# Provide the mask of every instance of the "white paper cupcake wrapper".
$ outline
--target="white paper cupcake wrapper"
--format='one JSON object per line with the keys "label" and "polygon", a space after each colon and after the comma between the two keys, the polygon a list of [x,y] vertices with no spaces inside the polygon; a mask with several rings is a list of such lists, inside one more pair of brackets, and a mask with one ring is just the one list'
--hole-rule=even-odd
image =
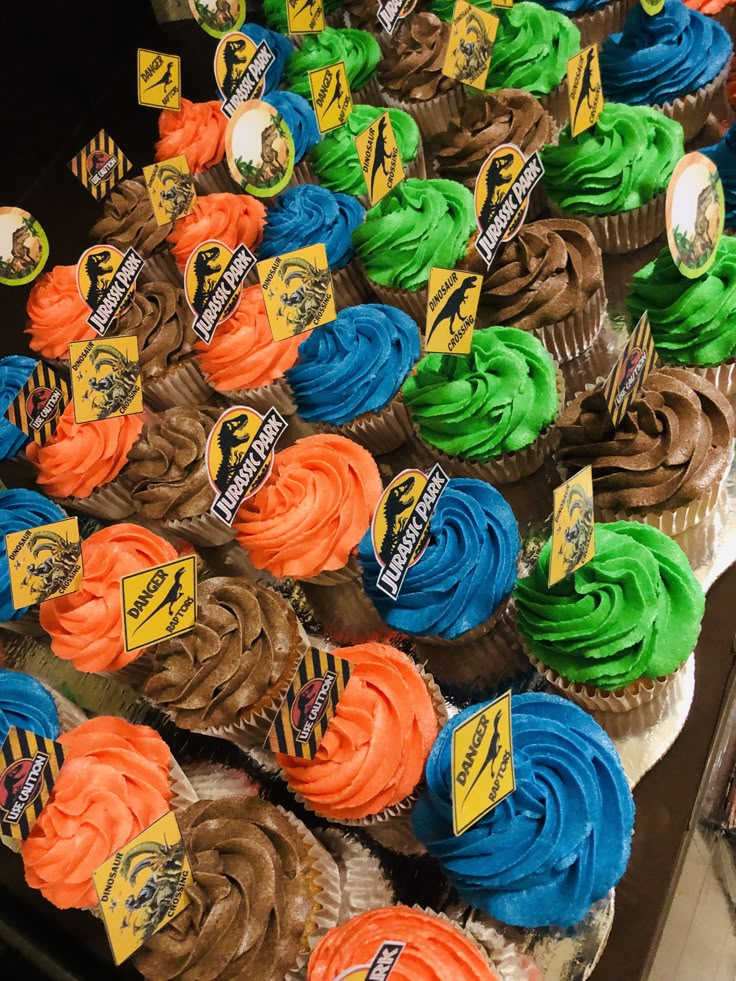
{"label": "white paper cupcake wrapper", "polygon": [[458,114],[462,105],[468,101],[468,97],[462,85],[457,84],[448,91],[423,102],[406,102],[396,98],[378,84],[381,102],[377,104],[405,111],[414,118],[418,125],[423,138],[428,139],[446,130],[452,116]]}
{"label": "white paper cupcake wrapper", "polygon": [[666,194],[662,192],[645,205],[627,212],[603,216],[578,214],[564,211],[547,194],[547,208],[553,216],[579,220],[588,226],[593,233],[602,252],[606,254],[619,254],[635,251],[652,242],[665,231],[665,210]]}
{"label": "white paper cupcake wrapper", "polygon": [[398,393],[387,406],[375,413],[365,413],[349,423],[337,426],[324,423],[319,425],[322,432],[339,434],[351,439],[375,455],[389,453],[397,449],[412,437],[413,431],[408,412],[401,393]]}
{"label": "white paper cupcake wrapper", "polygon": [[680,366],[696,373],[716,386],[723,395],[729,397],[736,393],[736,358],[731,358],[715,366]]}
{"label": "white paper cupcake wrapper", "polygon": [[186,540],[199,547],[212,547],[226,544],[234,539],[235,535],[232,528],[216,516],[208,513],[203,515],[177,520],[165,520],[161,522],[163,528],[170,533]]}
{"label": "white paper cupcake wrapper", "polygon": [[144,262],[140,275],[140,282],[166,282],[180,289],[183,288],[183,277],[170,251],[166,249],[149,257]]}
{"label": "white paper cupcake wrapper", "polygon": [[726,83],[729,74],[730,60],[715,78],[692,93],[668,103],[652,107],[678,122],[683,126],[685,143],[691,141],[702,128],[718,93]]}
{"label": "white paper cupcake wrapper", "polygon": [[191,406],[207,403],[213,394],[213,389],[208,385],[196,360],[192,359],[174,365],[163,377],[148,380],[143,382],[143,398],[154,409],[158,411],[179,406]]}
{"label": "white paper cupcake wrapper", "polygon": [[189,763],[182,768],[190,784],[200,800],[214,800],[231,796],[241,796],[258,797],[261,787],[244,772],[208,761]]}
{"label": "white paper cupcake wrapper", "polygon": [[602,327],[606,304],[604,288],[602,284],[587,301],[583,309],[574,312],[562,321],[537,328],[531,331],[543,344],[558,364],[563,364],[577,357],[591,346]]}
{"label": "white paper cupcake wrapper", "polygon": [[596,507],[596,520],[607,522],[623,520],[640,522],[656,528],[670,536],[676,536],[697,525],[713,512],[717,504],[722,482],[713,486],[705,495],[687,504],[673,510],[649,511],[642,513],[621,511],[617,512]]}
{"label": "white paper cupcake wrapper", "polygon": [[379,861],[368,848],[356,839],[335,828],[326,828],[315,832],[317,837],[333,856],[337,865],[341,881],[341,906],[339,920],[340,925],[365,912],[393,905],[396,899],[394,890],[384,873]]}
{"label": "white paper cupcake wrapper", "polygon": [[173,760],[170,766],[170,774],[172,789],[172,798],[170,804],[172,810],[183,810],[200,799],[185,774],[177,762]]}

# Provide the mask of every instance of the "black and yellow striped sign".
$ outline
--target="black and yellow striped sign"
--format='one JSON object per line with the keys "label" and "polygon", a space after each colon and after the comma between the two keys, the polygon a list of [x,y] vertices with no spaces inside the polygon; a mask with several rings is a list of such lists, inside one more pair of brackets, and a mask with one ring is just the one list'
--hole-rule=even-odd
{"label": "black and yellow striped sign", "polygon": [[0,832],[7,836],[22,840],[26,839],[50,796],[64,761],[64,749],[59,743],[26,730],[12,727],[0,751]]}
{"label": "black and yellow striped sign", "polygon": [[352,663],[312,646],[301,661],[268,736],[267,744],[273,751],[308,759],[314,758],[351,675]]}
{"label": "black and yellow striped sign", "polygon": [[56,431],[62,412],[71,400],[71,394],[69,382],[44,362],[39,361],[14,400],[9,406],[5,414],[10,422],[40,445],[44,445]]}
{"label": "black and yellow striped sign", "polygon": [[131,163],[117,144],[103,129],[85,146],[78,152],[68,165],[75,175],[97,200],[101,200],[122,178],[131,168]]}
{"label": "black and yellow striped sign", "polygon": [[628,340],[619,358],[605,382],[603,391],[614,428],[617,428],[627,411],[630,404],[636,399],[656,361],[656,351],[646,310]]}

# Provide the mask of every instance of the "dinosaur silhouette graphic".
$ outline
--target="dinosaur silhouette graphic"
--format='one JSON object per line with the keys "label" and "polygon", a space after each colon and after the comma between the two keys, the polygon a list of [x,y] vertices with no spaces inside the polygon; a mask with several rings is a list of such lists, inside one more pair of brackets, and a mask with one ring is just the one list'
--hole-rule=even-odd
{"label": "dinosaur silhouette graphic", "polygon": [[218,446],[222,455],[214,481],[220,492],[224,493],[234,477],[240,459],[249,442],[245,442],[247,435],[247,429],[249,418],[246,414],[242,413],[225,421],[221,426],[217,439]]}
{"label": "dinosaur silhouette graphic", "polygon": [[89,175],[93,176],[101,171],[111,158],[109,154],[102,150],[96,150],[88,155],[86,163],[87,170]]}
{"label": "dinosaur silhouette graphic", "polygon": [[112,265],[105,265],[111,261],[112,253],[108,250],[89,254],[85,264],[85,270],[89,278],[90,284],[86,300],[92,308],[97,308],[101,301],[109,284],[109,280],[105,278],[114,272]]}
{"label": "dinosaur silhouette graphic", "polygon": [[489,227],[500,204],[507,186],[514,178],[508,170],[514,161],[513,154],[507,153],[493,158],[484,176],[486,195],[479,217],[479,223],[484,230]]}
{"label": "dinosaur silhouette graphic", "polygon": [[462,306],[466,300],[468,292],[474,288],[477,282],[477,277],[473,276],[466,279],[457,287],[453,291],[447,299],[429,331],[426,340],[428,342],[439,324],[449,318],[450,324],[449,326],[450,334],[454,334],[455,328],[454,324],[457,317],[462,319],[463,315],[461,311]]}
{"label": "dinosaur silhouette graphic", "polygon": [[387,153],[385,132],[387,123],[387,116],[385,115],[379,119],[378,126],[378,130],[374,147],[373,165],[371,170],[370,183],[370,196],[373,197],[375,178],[380,169],[387,177],[390,173],[390,169],[386,168],[391,159],[391,154]]}
{"label": "dinosaur silhouette graphic", "polygon": [[580,88],[572,122],[571,130],[575,129],[579,112],[584,102],[586,103],[590,112],[594,107],[590,98],[600,92],[600,86],[592,86],[592,68],[595,55],[595,49],[591,48],[588,54],[585,66],[583,71]]}
{"label": "dinosaur silhouette graphic", "polygon": [[223,55],[226,71],[222,84],[223,92],[226,98],[230,98],[234,93],[244,73],[245,64],[247,60],[247,49],[245,40],[235,38],[225,44]]}
{"label": "dinosaur silhouette graphic", "polygon": [[180,568],[175,574],[173,583],[160,603],[138,624],[133,633],[134,636],[142,626],[156,614],[165,607],[169,607],[168,613],[170,617],[173,616],[173,611],[174,605],[183,595],[183,587],[180,582],[185,570]]}
{"label": "dinosaur silhouette graphic", "polygon": [[341,71],[338,69],[336,73],[336,78],[334,91],[331,99],[323,111],[323,115],[326,115],[331,106],[337,101],[339,107],[339,101],[343,95],[343,91],[341,79]]}
{"label": "dinosaur silhouette graphic", "polygon": [[[316,0],[305,0],[305,2],[298,10],[294,11],[293,16],[298,17],[305,9],[309,9],[310,13],[313,13],[316,4]],[[292,8],[295,4],[292,3]]]}
{"label": "dinosaur silhouette graphic", "polygon": [[146,87],[146,91],[159,86],[163,86],[165,91],[173,82],[173,69],[174,63],[173,61],[169,61],[163,75],[157,80]]}
{"label": "dinosaur silhouette graphic", "polygon": [[387,496],[383,506],[383,512],[387,528],[385,537],[380,547],[380,557],[385,566],[389,563],[398,546],[401,533],[408,520],[411,509],[414,503],[414,480],[411,476],[407,478],[394,486]]}
{"label": "dinosaur silhouette graphic", "polygon": [[471,792],[489,766],[491,775],[495,777],[495,762],[500,752],[500,743],[499,724],[503,712],[499,709],[494,719],[494,729],[486,756],[473,781],[466,790],[464,798],[466,801]]}
{"label": "dinosaur silhouette graphic", "polygon": [[215,246],[209,249],[203,250],[197,255],[194,264],[194,272],[196,287],[192,300],[192,304],[197,313],[201,315],[212,292],[217,284],[210,281],[223,268],[218,261],[220,254],[219,247]]}

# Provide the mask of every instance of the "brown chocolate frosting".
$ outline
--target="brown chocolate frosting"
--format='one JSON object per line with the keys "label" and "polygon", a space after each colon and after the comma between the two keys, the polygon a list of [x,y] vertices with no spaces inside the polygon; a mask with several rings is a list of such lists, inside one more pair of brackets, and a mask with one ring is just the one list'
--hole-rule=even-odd
{"label": "brown chocolate frosting", "polygon": [[148,981],[283,981],[287,972],[296,965],[299,955],[307,952],[309,934],[313,928],[315,871],[306,845],[288,819],[274,805],[256,798],[227,797],[212,801],[201,801],[176,814],[192,867],[194,882],[186,888],[192,903],[148,942],[134,957],[135,965]]}
{"label": "brown chocolate frosting", "polygon": [[194,358],[193,345],[196,339],[191,327],[193,316],[181,290],[165,282],[153,282],[137,286],[131,305],[114,328],[116,336],[137,336],[141,371],[143,381],[154,381],[163,377],[170,368]]}
{"label": "brown chocolate frosting", "polygon": [[192,631],[157,645],[153,652],[155,671],[146,684],[145,693],[161,707],[174,712],[177,725],[190,729],[237,724],[278,699],[295,672],[301,651],[296,615],[283,597],[246,579],[222,577],[205,580],[198,588],[196,625]]}
{"label": "brown chocolate frosting", "polygon": [[722,478],[730,461],[735,419],[729,402],[712,384],[696,374],[679,368],[667,367],[651,373],[640,396],[630,407],[618,430],[612,428],[601,386],[592,392],[582,394],[566,407],[557,423],[562,439],[558,454],[558,461],[571,473],[587,465],[593,468],[593,486],[596,503],[606,510],[674,509],[700,497]]}
{"label": "brown chocolate frosting", "polygon": [[133,246],[143,259],[165,249],[167,245],[166,238],[173,228],[172,222],[159,226],[154,215],[148,192],[143,177],[122,181],[109,193],[105,201],[103,216],[93,227],[91,233],[93,240],[115,246],[123,252]]}
{"label": "brown chocolate frosting", "polygon": [[516,89],[505,89],[473,99],[464,104],[459,114],[451,118],[447,131],[436,135],[430,144],[437,168],[437,177],[458,181],[473,191],[480,168],[489,154],[500,145],[510,142],[518,146],[527,155],[541,149],[550,137],[550,119],[538,100],[532,94]]}
{"label": "brown chocolate frosting", "polygon": [[426,101],[454,87],[455,81],[441,73],[449,41],[451,24],[442,22],[434,13],[422,12],[408,19],[398,27],[394,35],[395,41],[378,66],[378,78],[380,83],[393,98],[405,101]]}
{"label": "brown chocolate frosting", "polygon": [[207,473],[205,455],[206,439],[223,410],[215,407],[201,406],[171,408],[159,413],[154,420],[144,425],[141,435],[130,451],[124,480],[130,489],[139,511],[146,518],[157,520],[177,520],[204,515],[212,505],[215,495]]}

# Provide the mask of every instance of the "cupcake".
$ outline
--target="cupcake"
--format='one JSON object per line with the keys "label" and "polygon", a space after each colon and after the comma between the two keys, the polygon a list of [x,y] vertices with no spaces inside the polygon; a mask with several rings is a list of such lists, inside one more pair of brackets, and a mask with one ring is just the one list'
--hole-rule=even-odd
{"label": "cupcake", "polygon": [[352,673],[314,758],[310,759],[277,753],[276,758],[290,788],[307,808],[328,819],[340,822],[372,823],[396,817],[411,807],[413,794],[422,777],[427,756],[447,715],[442,696],[431,678],[420,671],[407,655],[387,644],[367,643],[362,645],[334,649],[331,653],[352,663]]}
{"label": "cupcake", "polygon": [[559,136],[559,145],[546,147],[541,154],[545,172],[542,181],[553,215],[578,218],[591,228],[602,251],[616,254],[636,250],[651,242],[664,232],[666,190],[676,164],[684,153],[683,132],[680,124],[645,106],[630,106],[607,101],[596,125],[573,138],[567,126]]}
{"label": "cupcake", "polygon": [[[263,0],[263,16],[268,26],[273,31],[285,35],[288,31],[288,20],[286,6],[287,0]],[[342,22],[340,0],[324,0],[323,7],[327,24],[338,24]],[[302,35],[297,35],[296,38],[302,38]]]}
{"label": "cupcake", "polygon": [[490,327],[474,331],[470,353],[461,356],[433,354],[425,355],[402,387],[403,396],[419,440],[439,453],[433,453],[448,472],[456,476],[477,477],[495,483],[509,483],[535,472],[552,451],[556,437],[551,428],[562,402],[562,380],[554,362],[540,340],[525,331],[510,327]]}
{"label": "cupcake", "polygon": [[468,189],[453,181],[408,179],[397,186],[367,213],[365,222],[353,231],[353,244],[371,288],[383,303],[400,307],[418,322],[424,322],[427,306],[427,285],[432,267],[453,268],[468,255],[476,225],[473,197]]}
{"label": "cupcake", "polygon": [[396,901],[396,895],[391,879],[386,872],[378,855],[355,832],[328,826],[315,831],[317,838],[327,849],[335,861],[340,879],[341,908],[337,922],[341,924],[366,911],[393,905]]}
{"label": "cupcake", "polygon": [[699,152],[710,158],[716,165],[723,186],[725,202],[725,227],[733,231],[736,227],[736,123],[729,129],[719,143],[700,148]]}
{"label": "cupcake", "polygon": [[51,740],[57,739],[59,732],[59,722],[57,709],[53,697],[40,682],[30,675],[20,672],[0,669],[0,747],[4,743],[11,728],[15,727],[38,735]]}
{"label": "cupcake", "polygon": [[121,523],[93,533],[82,542],[83,580],[79,591],[41,603],[40,624],[49,635],[52,651],[58,657],[70,661],[77,670],[85,672],[115,671],[140,657],[143,651],[125,652],[124,647],[120,587],[121,578],[176,559],[177,553],[173,546],[155,534],[137,525]]}
{"label": "cupcake", "polygon": [[592,468],[595,505],[600,518],[609,521],[627,517],[646,522],[671,535],[679,534],[704,518],[716,505],[720,484],[731,463],[734,432],[734,413],[727,399],[712,384],[694,373],[671,367],[652,372],[616,430],[612,426],[601,384],[582,394],[567,406],[557,421],[562,440],[556,458],[568,477],[589,464]]}
{"label": "cupcake", "polygon": [[158,644],[152,651],[152,670],[144,690],[148,697],[171,716],[179,727],[226,737],[246,746],[262,746],[307,646],[300,637],[298,621],[287,601],[277,593],[242,578],[218,577],[204,580],[198,588],[196,623],[192,631]]}
{"label": "cupcake", "polygon": [[259,259],[267,259],[295,250],[323,243],[331,270],[336,303],[340,307],[362,302],[368,295],[367,285],[351,261],[354,254],[351,238],[353,231],[361,225],[365,217],[365,211],[360,202],[348,195],[336,193],[312,183],[286,189],[268,213],[268,220],[258,252]]}
{"label": "cupcake", "polygon": [[281,82],[286,63],[289,57],[295,50],[294,46],[289,39],[277,31],[264,27],[259,24],[250,22],[244,24],[240,30],[254,42],[257,47],[263,40],[267,43],[275,59],[266,71],[264,76],[265,82],[264,92],[265,96],[277,91]]}
{"label": "cupcake", "polygon": [[327,27],[318,34],[306,35],[300,48],[292,54],[286,63],[283,80],[287,89],[312,101],[308,73],[313,70],[333,65],[340,61],[344,62],[353,102],[374,103],[378,91],[375,80],[377,67],[381,57],[380,47],[374,37],[366,31],[343,28]]}
{"label": "cupcake", "polygon": [[31,349],[44,357],[55,360],[68,359],[69,342],[99,338],[97,334],[86,321],[92,311],[82,298],[77,284],[76,265],[64,266],[58,265],[40,275],[31,288],[26,307],[28,319],[25,332],[29,337],[28,344]]}
{"label": "cupcake", "polygon": [[373,453],[390,452],[403,444],[412,432],[400,389],[420,355],[420,338],[417,324],[401,310],[381,304],[365,304],[340,310],[335,321],[316,330],[300,345],[296,364],[285,373],[300,417],[310,423],[322,423],[355,440]]}
{"label": "cupcake", "polygon": [[628,11],[636,0],[540,0],[542,6],[568,16],[579,30],[581,35],[580,47],[582,49],[593,44],[601,44],[610,34],[621,30]]}
{"label": "cupcake", "polygon": [[169,256],[167,238],[173,227],[173,223],[159,225],[155,217],[144,178],[139,177],[122,181],[107,193],[103,205],[103,216],[92,228],[91,237],[94,242],[115,246],[124,253],[132,246],[145,261],[138,282],[146,280],[167,281],[175,272]]}
{"label": "cupcake", "polygon": [[11,355],[0,359],[0,460],[6,460],[15,457],[29,441],[29,437],[25,433],[10,422],[6,415],[7,410],[14,401],[35,367],[37,362],[33,359],[18,355]]}
{"label": "cupcake", "polygon": [[692,10],[698,11],[715,19],[728,31],[733,40],[736,25],[736,9],[734,6],[734,0],[684,0],[687,6]]}
{"label": "cupcake", "polygon": [[408,113],[394,109],[385,109],[367,105],[356,105],[344,125],[325,134],[321,142],[314,147],[309,155],[309,164],[319,183],[330,190],[356,196],[367,208],[369,204],[365,178],[354,141],[357,136],[368,128],[383,112],[387,110],[406,177],[426,177],[422,145],[418,126]]}
{"label": "cupcake", "polygon": [[591,346],[602,325],[606,304],[601,253],[592,231],[582,221],[554,218],[524,224],[514,239],[502,244],[491,269],[484,276],[479,307],[491,323],[510,326],[533,333],[544,345],[558,363],[569,362]]}
{"label": "cupcake", "polygon": [[587,713],[566,700],[553,695],[537,693],[513,696],[511,719],[516,790],[460,836],[453,836],[451,792],[451,748],[453,731],[481,706],[469,706],[452,719],[438,737],[427,764],[427,789],[415,807],[413,822],[415,831],[465,901],[500,921],[520,927],[573,926],[620,881],[629,859],[634,819],[634,801],[618,754],[608,735]]}
{"label": "cupcake", "polygon": [[531,574],[518,583],[515,595],[519,630],[537,670],[569,697],[594,710],[625,711],[646,702],[662,691],[676,670],[688,659],[697,641],[704,610],[704,593],[679,545],[656,528],[636,522],[622,521],[595,525],[595,558],[551,587],[547,585],[552,540],[546,543]]}
{"label": "cupcake", "polygon": [[155,160],[159,162],[184,155],[199,192],[206,194],[220,192],[229,192],[233,190],[233,184],[225,159],[225,133],[228,119],[221,110],[220,101],[194,102],[182,97],[180,109],[176,111],[165,109],[160,112],[158,125],[159,139],[155,146]]}
{"label": "cupcake", "polygon": [[273,91],[264,96],[264,101],[273,106],[282,117],[294,141],[294,154],[295,168],[290,184],[313,183],[308,163],[306,158],[309,151],[320,142],[321,137],[314,110],[309,102],[301,96],[287,91]]}
{"label": "cupcake", "polygon": [[690,9],[680,0],[665,0],[663,9],[653,18],[637,3],[628,14],[621,33],[612,35],[603,43],[600,53],[601,80],[605,100],[633,105],[652,105],[682,124],[686,141],[693,139],[702,127],[719,91],[725,86],[733,45],[727,31],[720,25],[700,12]]}
{"label": "cupcake", "polygon": [[133,963],[147,981],[172,981],[207,977],[211,981],[241,978],[251,981],[282,981],[306,963],[311,948],[337,920],[339,880],[331,857],[297,818],[264,801],[249,797],[230,797],[212,801],[200,801],[176,815],[193,871],[193,881],[186,889],[192,903],[134,955]]}

